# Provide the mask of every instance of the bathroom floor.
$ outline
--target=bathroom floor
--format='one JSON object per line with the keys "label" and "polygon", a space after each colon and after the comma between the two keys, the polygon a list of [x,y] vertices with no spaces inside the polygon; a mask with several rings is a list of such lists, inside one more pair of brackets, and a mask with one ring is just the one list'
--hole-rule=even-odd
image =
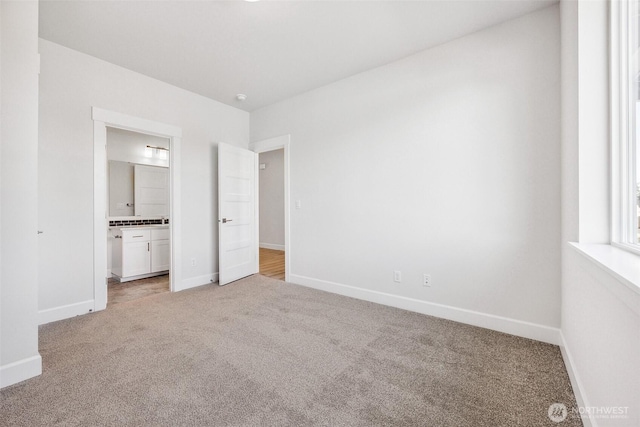
{"label": "bathroom floor", "polygon": [[169,274],[122,283],[114,279],[109,279],[108,284],[108,306],[120,303],[134,300],[156,294],[170,291],[169,278]]}

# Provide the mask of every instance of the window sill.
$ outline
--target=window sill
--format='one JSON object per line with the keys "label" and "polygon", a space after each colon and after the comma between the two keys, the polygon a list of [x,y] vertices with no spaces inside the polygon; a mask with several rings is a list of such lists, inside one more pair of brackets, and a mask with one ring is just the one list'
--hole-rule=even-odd
{"label": "window sill", "polygon": [[573,247],[576,251],[591,261],[601,269],[608,273],[624,285],[635,294],[640,295],[640,256],[617,247],[607,244],[587,244],[570,242],[569,245]]}

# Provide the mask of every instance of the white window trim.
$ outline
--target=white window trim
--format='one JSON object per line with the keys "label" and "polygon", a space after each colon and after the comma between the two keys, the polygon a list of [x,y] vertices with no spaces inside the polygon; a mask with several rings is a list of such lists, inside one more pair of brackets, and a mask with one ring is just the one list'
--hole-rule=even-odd
{"label": "white window trim", "polygon": [[631,2],[625,1],[612,1],[610,5],[611,42],[610,56],[611,118],[611,180],[612,184],[611,195],[611,244],[615,246],[640,255],[640,246],[635,235],[637,228],[636,202],[635,149],[633,141],[635,137],[631,119],[635,116],[635,105],[627,94],[631,91],[629,67],[623,65],[629,62],[629,10]]}
{"label": "white window trim", "polygon": [[[630,159],[622,156],[628,141],[628,131],[621,132],[629,126],[629,104],[622,101],[621,94],[628,90],[628,70],[621,70],[621,60],[627,57],[626,40],[627,27],[621,27],[621,23],[627,24],[625,7],[627,2],[613,1],[607,3],[609,22],[609,27],[606,33],[609,41],[608,51],[609,85],[607,89],[608,93],[600,98],[587,96],[578,100],[578,104],[590,102],[608,102],[609,115],[608,148],[610,157],[607,161],[598,157],[606,163],[610,180],[607,197],[609,204],[608,209],[610,214],[608,239],[593,239],[590,235],[584,239],[578,229],[578,242],[567,242],[567,246],[598,268],[589,272],[595,274],[601,271],[614,281],[598,280],[607,290],[615,295],[624,303],[639,313],[640,283],[640,246],[623,243],[623,227],[629,224],[630,214],[623,223],[622,189],[626,170],[631,164],[621,161]],[[585,27],[590,30],[603,23],[599,18],[596,22],[595,14],[591,15],[585,14]],[[598,65],[593,63],[594,58],[588,56],[583,64],[578,64],[579,72],[584,68]],[[579,171],[590,170],[591,165],[578,156]],[[579,221],[589,223],[589,218],[583,220],[587,207],[579,206]],[[579,151],[585,150],[589,156],[594,148],[587,143],[583,149],[581,145]],[[634,193],[626,197],[628,209],[635,197],[635,188]],[[578,188],[588,194],[591,187]],[[592,120],[600,120],[599,116],[588,116]],[[592,126],[585,126],[585,132],[591,131]],[[602,62],[602,56],[594,59]],[[620,91],[623,83],[626,91]],[[598,32],[597,37],[605,35]],[[594,184],[591,180],[585,184]],[[625,191],[630,189],[627,183]],[[599,140],[603,145],[606,141]],[[584,157],[592,160],[588,155]]]}

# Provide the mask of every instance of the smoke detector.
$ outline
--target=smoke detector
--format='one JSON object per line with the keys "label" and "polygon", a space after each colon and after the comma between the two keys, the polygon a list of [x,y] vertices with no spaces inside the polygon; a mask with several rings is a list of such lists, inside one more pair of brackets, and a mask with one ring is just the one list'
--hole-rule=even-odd
{"label": "smoke detector", "polygon": [[248,97],[244,94],[237,94],[236,97],[237,100],[240,101],[245,101],[247,98]]}

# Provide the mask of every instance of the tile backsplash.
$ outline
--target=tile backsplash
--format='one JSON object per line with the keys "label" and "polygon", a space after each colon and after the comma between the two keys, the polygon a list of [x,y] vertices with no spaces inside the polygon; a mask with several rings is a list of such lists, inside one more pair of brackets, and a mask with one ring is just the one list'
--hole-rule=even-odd
{"label": "tile backsplash", "polygon": [[126,220],[109,220],[109,226],[112,227],[128,226],[143,225],[169,224],[169,219],[139,219],[141,220],[133,219],[128,219]]}

